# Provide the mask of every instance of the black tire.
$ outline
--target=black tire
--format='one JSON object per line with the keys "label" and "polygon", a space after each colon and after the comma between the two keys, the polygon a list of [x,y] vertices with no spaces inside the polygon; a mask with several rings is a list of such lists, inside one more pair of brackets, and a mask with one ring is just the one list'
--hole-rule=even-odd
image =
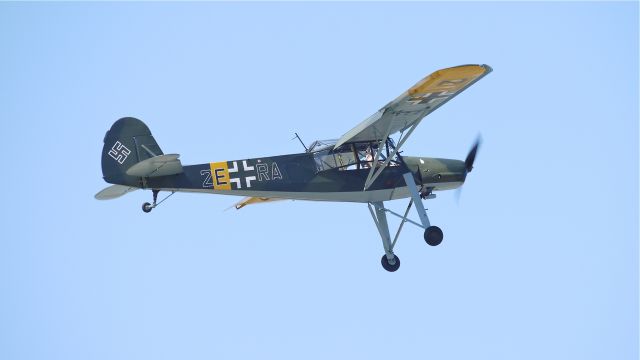
{"label": "black tire", "polygon": [[400,265],[400,260],[398,256],[394,254],[395,258],[395,264],[391,265],[388,260],[386,255],[383,255],[381,261],[382,267],[386,270],[390,272],[394,272],[399,269]]}
{"label": "black tire", "polygon": [[428,245],[432,246],[436,246],[440,244],[442,242],[443,238],[443,233],[441,229],[439,227],[435,226],[430,226],[425,230],[424,235],[424,239]]}
{"label": "black tire", "polygon": [[147,213],[151,212],[151,211],[153,208],[150,203],[146,202],[142,204],[142,208],[143,212]]}

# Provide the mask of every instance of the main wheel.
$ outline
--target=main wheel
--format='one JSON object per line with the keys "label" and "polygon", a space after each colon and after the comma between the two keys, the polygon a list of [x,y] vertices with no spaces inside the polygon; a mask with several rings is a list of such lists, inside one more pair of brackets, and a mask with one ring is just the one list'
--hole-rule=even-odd
{"label": "main wheel", "polygon": [[153,208],[151,204],[147,202],[146,202],[142,204],[142,208],[143,212],[147,213],[151,212],[151,211]]}
{"label": "main wheel", "polygon": [[382,255],[381,263],[384,269],[390,272],[394,272],[399,269],[400,265],[400,260],[398,256],[394,254],[395,260],[395,262],[392,266],[389,262],[386,255]]}
{"label": "main wheel", "polygon": [[430,226],[425,230],[424,235],[424,239],[428,245],[432,246],[436,246],[440,244],[442,242],[443,238],[443,233],[441,229],[439,227],[435,226]]}

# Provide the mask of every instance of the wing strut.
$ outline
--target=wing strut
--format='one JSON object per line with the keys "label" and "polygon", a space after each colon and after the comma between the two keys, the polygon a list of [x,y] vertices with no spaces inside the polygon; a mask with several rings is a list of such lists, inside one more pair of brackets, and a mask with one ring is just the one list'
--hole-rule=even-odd
{"label": "wing strut", "polygon": [[[369,186],[373,183],[386,167],[394,156],[396,155],[401,147],[418,125],[419,125],[420,121],[416,121],[411,127],[408,132],[401,137],[398,143],[395,148],[392,152],[379,167],[372,166],[366,181],[364,187],[363,191],[367,190]],[[385,139],[382,141],[386,141],[386,137]],[[379,145],[379,151],[381,148]]]}
{"label": "wing strut", "polygon": [[[372,180],[375,168],[378,167],[373,165],[377,163],[377,159],[379,159],[381,153],[384,145],[387,140],[390,133],[390,126],[386,133],[382,138],[378,146],[378,150],[372,160],[371,168],[367,177],[363,191],[367,189],[369,185],[374,181],[377,176]],[[385,163],[380,166],[380,172],[386,167],[387,161],[390,159],[385,159]]]}

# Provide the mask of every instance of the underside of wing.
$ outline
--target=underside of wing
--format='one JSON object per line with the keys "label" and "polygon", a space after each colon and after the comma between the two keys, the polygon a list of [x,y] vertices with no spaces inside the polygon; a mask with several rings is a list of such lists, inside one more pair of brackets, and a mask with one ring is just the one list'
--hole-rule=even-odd
{"label": "underside of wing", "polygon": [[396,132],[403,131],[419,123],[421,119],[457,95],[471,85],[492,71],[488,65],[464,65],[438,70],[428,76],[364,121],[343,135],[336,143],[336,147],[348,142],[381,140]]}

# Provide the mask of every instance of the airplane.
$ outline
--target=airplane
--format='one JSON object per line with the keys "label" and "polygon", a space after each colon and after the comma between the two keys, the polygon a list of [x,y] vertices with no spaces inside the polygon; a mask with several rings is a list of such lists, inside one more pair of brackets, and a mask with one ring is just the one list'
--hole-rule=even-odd
{"label": "airplane", "polygon": [[[382,268],[393,273],[400,268],[400,259],[393,251],[404,224],[408,222],[424,229],[424,239],[429,246],[437,246],[443,241],[443,232],[438,226],[432,225],[426,212],[423,200],[436,198],[435,192],[459,188],[472,170],[480,142],[476,140],[465,160],[404,156],[400,150],[424,117],[431,113],[492,71],[489,65],[462,65],[436,71],[424,78],[394,100],[337,139],[313,141],[302,153],[188,165],[182,165],[178,154],[164,154],[148,128],[141,120],[131,117],[120,118],[105,134],[101,160],[103,179],[112,185],[97,193],[94,198],[101,200],[112,199],[138,189],[151,189],[154,202],[141,205],[146,214],[176,192],[204,193],[246,196],[234,206],[238,210],[248,205],[281,200],[301,200],[366,203],[381,238],[384,250],[381,260]],[[384,202],[409,197],[409,203],[403,215],[386,208]],[[393,239],[390,234],[386,213],[399,217],[401,221]],[[413,204],[420,222],[409,219],[408,214]],[[158,203],[159,191],[171,192]],[[390,137],[397,132],[400,136],[396,142]]]}

